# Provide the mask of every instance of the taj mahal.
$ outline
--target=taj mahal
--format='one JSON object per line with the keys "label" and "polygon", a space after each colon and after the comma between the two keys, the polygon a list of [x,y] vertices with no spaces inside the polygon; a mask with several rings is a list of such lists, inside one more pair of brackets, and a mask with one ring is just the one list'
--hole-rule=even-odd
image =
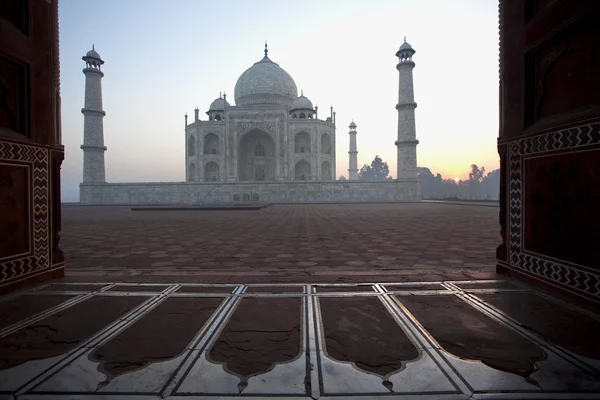
{"label": "taj mahal", "polygon": [[104,76],[101,67],[104,62],[94,47],[82,58],[85,62],[84,74],[86,79],[84,114],[83,181],[80,185],[80,203],[85,204],[197,204],[263,202],[279,203],[303,202],[382,202],[421,201],[421,192],[416,170],[416,149],[415,108],[412,72],[415,65],[411,58],[416,51],[405,40],[397,52],[399,77],[398,125],[396,145],[398,158],[396,179],[381,181],[358,181],[357,144],[357,125],[352,121],[349,126],[350,135],[348,180],[336,180],[336,114],[332,106],[324,119],[319,117],[319,110],[303,92],[299,93],[295,80],[281,67],[269,57],[269,50],[265,42],[264,56],[240,75],[235,86],[234,105],[230,104],[225,94],[221,94],[209,105],[204,121],[200,117],[200,109],[196,107],[192,121],[185,113],[185,182],[106,183],[104,154],[107,149],[104,139],[101,80]]}
{"label": "taj mahal", "polygon": [[199,121],[199,109],[195,110],[194,121],[186,124],[187,182],[239,181],[332,181],[335,176],[335,122],[333,113],[325,120],[318,119],[318,110],[302,92],[299,97],[296,83],[288,73],[268,57],[268,49],[265,43],[264,57],[242,73],[235,86],[235,106],[230,105],[225,96],[221,96],[212,102],[207,112],[208,121]]}

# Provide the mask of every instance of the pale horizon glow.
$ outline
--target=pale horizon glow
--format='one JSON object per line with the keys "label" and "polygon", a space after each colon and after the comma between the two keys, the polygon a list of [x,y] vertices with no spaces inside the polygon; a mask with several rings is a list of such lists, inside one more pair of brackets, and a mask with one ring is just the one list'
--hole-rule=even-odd
{"label": "pale horizon glow", "polygon": [[418,166],[427,167],[447,178],[467,179],[471,163],[491,171],[499,167],[496,143],[498,132],[498,1],[462,0],[453,1],[357,0],[306,1],[294,3],[271,0],[253,2],[235,1],[225,3],[191,0],[167,2],[153,0],[61,0],[59,4],[62,114],[62,131],[66,154],[62,169],[63,202],[78,201],[78,186],[82,179],[83,106],[85,81],[82,57],[94,44],[104,61],[103,95],[106,177],[108,182],[185,181],[184,143],[184,113],[192,120],[197,105],[204,121],[209,104],[224,91],[230,103],[234,102],[234,87],[238,77],[255,62],[262,58],[265,38],[269,44],[269,57],[293,76],[298,88],[319,108],[319,119],[326,119],[331,104],[337,113],[336,150],[337,154],[336,177],[348,175],[349,124],[353,119],[357,125],[358,165],[369,164],[377,154],[390,166],[390,175],[396,176],[396,161],[398,76],[395,53],[405,37],[416,51],[414,75],[416,113]]}

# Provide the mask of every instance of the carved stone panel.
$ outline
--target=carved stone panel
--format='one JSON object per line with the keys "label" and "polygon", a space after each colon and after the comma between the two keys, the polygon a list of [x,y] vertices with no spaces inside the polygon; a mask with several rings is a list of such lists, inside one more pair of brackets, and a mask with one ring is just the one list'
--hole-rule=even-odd
{"label": "carved stone panel", "polygon": [[29,35],[29,0],[3,0],[0,4],[0,17],[11,24],[25,35]]}
{"label": "carved stone panel", "polygon": [[17,133],[26,137],[30,137],[30,115],[29,92],[29,68],[28,64],[13,58],[4,53],[0,52],[0,134],[2,128]]}
{"label": "carved stone panel", "polygon": [[600,269],[600,247],[591,233],[597,230],[597,223],[600,219],[600,175],[597,166],[600,155],[600,150],[576,152],[527,159],[524,163],[526,181],[524,197],[525,214],[524,239],[524,249],[574,263]]}
{"label": "carved stone panel", "polygon": [[526,127],[541,119],[567,113],[575,113],[583,108],[588,108],[595,104],[600,106],[600,76],[597,72],[600,68],[600,49],[597,44],[597,39],[600,35],[600,24],[596,23],[600,16],[600,10],[580,22],[562,32],[526,56],[525,72],[528,77],[526,89]]}
{"label": "carved stone panel", "polygon": [[544,11],[557,2],[556,0],[524,0],[524,8],[525,20],[526,22],[533,18],[540,13]]}
{"label": "carved stone panel", "polygon": [[277,132],[276,131],[276,123],[272,122],[257,122],[243,121],[237,123],[238,129],[238,138],[242,134],[255,129],[261,130],[269,133],[274,136]]}
{"label": "carved stone panel", "polygon": [[[48,151],[46,147],[25,145],[6,141],[0,141],[0,161],[3,185],[0,190],[2,217],[2,227],[0,231],[5,232],[5,224],[18,236],[14,243],[18,250],[9,249],[7,253],[4,249],[0,258],[0,289],[4,285],[44,271],[50,268],[50,214],[49,204],[50,200],[49,163]],[[31,239],[31,248],[25,255],[18,251],[23,249],[23,235],[28,235]],[[13,225],[25,225],[28,220],[24,219],[22,208],[25,209],[31,224],[27,233],[21,231]],[[22,204],[14,208],[10,207],[13,203],[12,197],[16,197],[17,202]],[[24,179],[22,169],[26,169],[32,178]],[[7,255],[16,255],[8,259]],[[27,184],[27,191],[22,187]],[[4,237],[0,242],[5,243]],[[9,217],[5,223],[5,216]]]}
{"label": "carved stone panel", "polygon": [[31,233],[29,211],[29,202],[30,168],[26,165],[13,165],[0,163],[0,259],[30,252],[30,247],[29,236]]}

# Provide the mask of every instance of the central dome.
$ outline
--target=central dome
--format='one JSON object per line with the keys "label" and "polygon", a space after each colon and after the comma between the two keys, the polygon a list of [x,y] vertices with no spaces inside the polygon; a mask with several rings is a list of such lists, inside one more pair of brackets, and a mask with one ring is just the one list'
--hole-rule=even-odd
{"label": "central dome", "polygon": [[264,58],[245,71],[239,78],[235,86],[234,94],[236,106],[242,106],[256,104],[267,104],[288,105],[298,97],[297,87],[292,77],[283,69],[277,64],[270,60],[267,55],[266,48]]}

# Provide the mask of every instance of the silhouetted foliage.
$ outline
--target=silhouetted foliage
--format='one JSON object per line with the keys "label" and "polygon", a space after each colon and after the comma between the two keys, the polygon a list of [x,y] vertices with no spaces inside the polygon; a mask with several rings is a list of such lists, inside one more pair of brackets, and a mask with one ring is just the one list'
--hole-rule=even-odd
{"label": "silhouetted foliage", "polygon": [[346,176],[341,175],[341,176],[337,179],[341,181],[348,180],[344,177]]}
{"label": "silhouetted foliage", "polygon": [[479,198],[480,194],[480,185],[484,178],[485,170],[484,166],[481,169],[475,164],[471,164],[471,170],[469,173],[469,178],[468,182],[469,190],[469,198],[473,198],[475,199]]}
{"label": "silhouetted foliage", "polygon": [[388,177],[389,173],[389,168],[387,163],[385,162],[377,155],[372,162],[370,166],[366,164],[362,167],[358,173],[358,180],[382,180],[391,179],[391,177]]}
{"label": "silhouetted foliage", "polygon": [[498,200],[499,196],[499,170],[490,171],[486,176],[484,167],[480,168],[476,165],[472,163],[468,181],[461,180],[457,181],[447,178],[445,179],[438,173],[434,175],[429,168],[421,167],[417,168],[418,177],[421,181],[422,193],[423,198],[428,199],[456,199],[491,200]]}

